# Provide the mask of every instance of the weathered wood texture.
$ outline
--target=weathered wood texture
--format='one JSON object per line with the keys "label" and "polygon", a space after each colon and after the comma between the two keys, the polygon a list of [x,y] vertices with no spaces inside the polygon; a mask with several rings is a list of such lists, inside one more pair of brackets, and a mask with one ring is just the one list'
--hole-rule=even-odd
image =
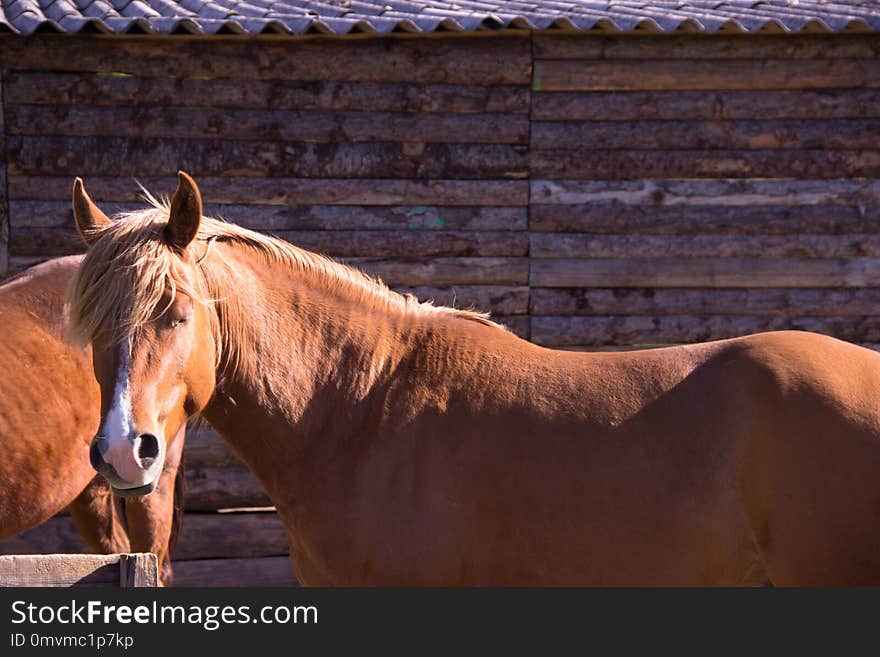
{"label": "weathered wood texture", "polygon": [[[71,179],[83,175],[91,195],[112,213],[143,207],[135,180],[156,193],[171,194],[179,168],[196,175],[207,203],[206,212],[359,266],[393,286],[427,299],[492,312],[518,334],[528,338],[528,233],[531,43],[529,35],[480,38],[351,40],[205,39],[66,37],[43,35],[25,39],[0,37],[4,100],[0,181],[4,185],[0,207],[0,248],[10,273],[49,257],[82,251],[70,208]],[[240,466],[228,472],[220,490],[211,474],[195,468],[188,475],[197,507],[208,511],[224,500],[227,506],[267,504],[265,496],[248,489],[249,476]]]}
{"label": "weathered wood texture", "polygon": [[7,166],[5,155],[6,151],[5,108],[5,72],[0,68],[0,277],[9,267],[8,257],[9,227],[9,196],[7,190],[8,183]]}
{"label": "weathered wood texture", "polygon": [[97,587],[101,586],[118,587],[157,587],[158,572],[156,557],[151,554],[117,554],[109,555],[57,554],[45,555],[28,554],[0,556],[0,587],[67,587],[76,586]]}
{"label": "weathered wood texture", "polygon": [[[473,232],[469,231],[422,231],[412,230],[334,231],[272,230],[274,235],[312,251],[340,258],[365,257],[391,258],[402,253],[417,257],[486,256],[527,256],[529,247],[528,235],[506,231]],[[16,230],[9,248],[11,254],[19,256],[40,255],[55,256],[81,252],[81,239],[74,228],[23,227]],[[868,240],[879,239],[871,235]]]}
{"label": "weathered wood texture", "polygon": [[874,237],[880,227],[880,140],[877,135],[880,39],[870,35],[821,38],[748,37],[584,38],[535,34],[533,41],[534,68],[531,105],[529,248],[529,295],[530,339],[545,346],[584,349],[612,349],[710,340],[775,329],[801,329],[821,332],[869,346],[876,343],[880,296],[880,262]]}
{"label": "weathered wood texture", "polygon": [[[256,557],[286,555],[288,548],[282,526],[275,511],[223,512],[190,512],[186,516],[172,554],[173,561],[206,558]],[[87,554],[91,551],[80,535],[71,517],[59,515],[28,531],[0,542],[0,554],[10,555],[21,554],[52,554],[56,553]],[[259,491],[259,484],[251,478],[253,489]],[[225,476],[222,470],[215,473],[220,480]],[[189,509],[189,496],[186,503]]]}
{"label": "weathered wood texture", "polygon": [[151,553],[140,553],[136,554],[120,554],[120,586],[128,588],[135,587],[141,588],[158,586],[158,564],[156,555]]}
{"label": "weathered wood texture", "polygon": [[[729,337],[775,328],[820,331],[876,349],[880,339],[880,36],[853,34],[826,36],[606,36],[539,34],[338,39],[1,36],[0,193],[0,268],[12,272],[51,256],[80,251],[69,203],[72,177],[84,176],[91,195],[112,213],[142,207],[134,178],[154,192],[170,194],[181,167],[196,175],[207,203],[206,212],[336,257],[423,299],[491,312],[514,332],[545,346],[577,350],[617,350]],[[278,520],[264,489],[211,430],[188,442],[186,518],[174,556],[177,585],[295,583]],[[64,552],[85,550],[69,517],[60,517],[1,545],[0,551]]]}
{"label": "weathered wood texture", "polygon": [[851,88],[877,88],[880,82],[865,59],[856,58],[836,59],[819,57],[811,59],[732,59],[726,60],[714,59],[684,60],[678,59],[634,60],[536,60],[533,87],[536,91],[572,91],[689,90],[813,89],[830,87]]}
{"label": "weathered wood texture", "polygon": [[729,338],[763,331],[784,330],[803,330],[831,334],[852,342],[868,341],[880,343],[880,314],[862,316],[826,317],[767,315],[670,315],[656,316],[604,315],[559,317],[533,317],[532,322],[532,339],[537,343],[550,346],[580,345],[584,344],[607,345],[669,344],[699,342]]}
{"label": "weathered wood texture", "polygon": [[582,315],[631,315],[660,316],[664,314],[677,315],[769,315],[782,317],[823,316],[859,317],[880,308],[880,287],[782,288],[710,288],[640,287],[618,288],[596,287],[567,287],[562,288],[537,288],[531,291],[529,309],[532,314],[557,316]]}
{"label": "weathered wood texture", "polygon": [[[202,175],[197,183],[210,204],[243,204],[247,207],[264,205],[279,206],[293,210],[305,204],[309,206],[342,205],[378,208],[401,206],[405,208],[431,206],[518,206],[524,219],[529,196],[528,182],[488,180],[470,181],[466,180],[362,179],[337,179],[327,176],[321,178],[301,179],[287,177],[271,178],[244,178],[233,176],[217,178]],[[68,176],[14,177],[10,179],[10,196],[16,200],[55,200],[69,202],[71,184]],[[105,202],[137,203],[140,190],[127,177],[89,177],[88,184],[91,192]],[[172,173],[163,177],[139,177],[138,181],[149,189],[171,193],[177,180]],[[260,214],[256,206],[252,214]]]}
{"label": "weathered wood texture", "polygon": [[[291,110],[480,114],[493,113],[524,113],[528,111],[530,95],[525,83],[515,86],[484,86],[477,84],[437,84],[398,82],[350,82],[328,79],[296,81],[280,79],[243,79],[119,76],[111,74],[44,72],[33,70],[26,71],[9,71],[6,83],[6,96],[11,104],[32,104],[109,107],[124,107],[130,104],[140,107],[182,107],[241,108]],[[325,68],[321,75],[333,75]]]}
{"label": "weathered wood texture", "polygon": [[30,38],[4,38],[0,44],[0,58],[10,71],[37,71],[94,72],[115,75],[123,74],[152,78],[206,78],[236,80],[281,80],[311,82],[326,80],[352,82],[475,85],[486,86],[530,84],[530,39],[526,36],[499,36],[490,38],[454,37],[443,39],[400,38],[386,39],[325,39],[295,40],[222,38],[174,38],[173,43],[161,38],[128,36],[124,38],[111,37],[38,35]]}
{"label": "weathered wood texture", "polygon": [[182,587],[286,587],[299,585],[289,556],[271,557],[211,559],[203,559],[177,562],[175,566],[174,585]]}
{"label": "weathered wood texture", "polygon": [[264,489],[226,442],[208,426],[189,432],[184,457],[186,483],[185,514],[182,530],[172,555],[173,560],[267,557],[288,554],[287,541],[281,524]]}

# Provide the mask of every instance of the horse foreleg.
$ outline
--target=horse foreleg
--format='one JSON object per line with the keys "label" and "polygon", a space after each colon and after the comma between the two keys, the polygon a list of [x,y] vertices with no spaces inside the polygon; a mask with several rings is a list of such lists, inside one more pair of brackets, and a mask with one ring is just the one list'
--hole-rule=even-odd
{"label": "horse foreleg", "polygon": [[110,486],[102,476],[97,475],[68,507],[81,535],[95,552],[106,554],[130,552],[129,536],[126,532],[124,512],[121,499],[113,495]]}
{"label": "horse foreleg", "polygon": [[157,555],[160,574],[159,577],[161,586],[171,586],[173,573],[170,561],[170,551],[178,530],[182,511],[182,479],[183,473],[180,467],[182,456],[185,430],[183,428],[176,438],[169,444],[166,452],[165,463],[157,488],[147,496],[126,498],[124,504],[129,540],[133,552],[151,552]]}

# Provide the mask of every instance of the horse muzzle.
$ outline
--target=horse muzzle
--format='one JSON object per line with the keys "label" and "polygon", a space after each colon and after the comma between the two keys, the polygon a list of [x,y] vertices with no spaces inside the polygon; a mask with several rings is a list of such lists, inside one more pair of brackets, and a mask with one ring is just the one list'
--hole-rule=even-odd
{"label": "horse muzzle", "polygon": [[165,448],[164,442],[156,438],[155,434],[144,433],[129,437],[112,439],[98,435],[92,441],[89,452],[90,461],[95,470],[107,480],[116,496],[126,497],[146,495],[155,489],[164,466]]}

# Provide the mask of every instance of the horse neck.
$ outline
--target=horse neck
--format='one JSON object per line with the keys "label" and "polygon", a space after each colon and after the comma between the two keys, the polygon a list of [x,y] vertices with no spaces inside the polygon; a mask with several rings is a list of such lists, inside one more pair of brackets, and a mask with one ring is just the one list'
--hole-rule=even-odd
{"label": "horse neck", "polygon": [[260,360],[254,377],[240,373],[218,377],[218,389],[203,415],[229,441],[262,482],[277,505],[282,505],[291,479],[303,480],[319,461],[332,461],[344,453],[351,454],[352,440],[358,440],[361,430],[377,413],[396,370],[432,332],[420,319],[370,300],[330,289],[321,277],[291,272],[283,264],[268,264],[256,255],[238,252],[229,256],[235,258],[235,270],[246,272],[233,289],[246,291],[252,343],[241,347],[256,350],[245,355]]}

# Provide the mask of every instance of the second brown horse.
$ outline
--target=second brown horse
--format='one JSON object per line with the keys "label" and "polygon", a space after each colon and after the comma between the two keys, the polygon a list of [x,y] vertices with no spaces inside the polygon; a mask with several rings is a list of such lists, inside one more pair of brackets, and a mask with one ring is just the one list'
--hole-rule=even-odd
{"label": "second brown horse", "polygon": [[104,479],[96,476],[88,458],[89,443],[99,423],[98,408],[100,393],[92,371],[90,352],[69,343],[64,309],[68,285],[81,257],[68,257],[45,262],[0,285],[0,373],[0,487],[0,539],[7,538],[41,523],[68,506],[80,532],[91,548],[100,553],[152,552],[158,555],[162,584],[170,585],[172,574],[167,552],[179,517],[175,505],[175,491],[183,482],[177,477],[183,442],[182,436],[169,448],[157,490],[151,495],[123,500],[113,495]]}

